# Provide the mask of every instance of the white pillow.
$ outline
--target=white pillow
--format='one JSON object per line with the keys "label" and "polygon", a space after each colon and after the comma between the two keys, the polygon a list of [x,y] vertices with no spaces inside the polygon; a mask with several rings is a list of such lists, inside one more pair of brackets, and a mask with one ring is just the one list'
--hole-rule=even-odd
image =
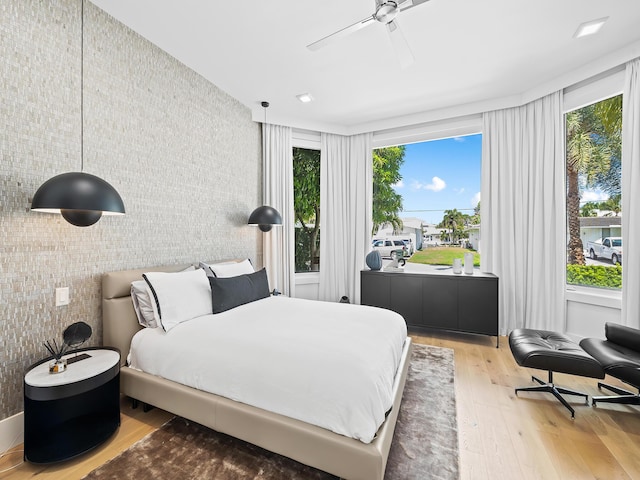
{"label": "white pillow", "polygon": [[147,283],[155,300],[152,304],[157,321],[166,332],[181,323],[203,315],[212,314],[212,301],[210,284],[206,274],[201,268],[194,271],[174,273],[156,272],[144,273],[143,277]]}
{"label": "white pillow", "polygon": [[240,262],[226,262],[207,265],[215,277],[222,278],[234,277],[236,276],[255,273],[255,271],[249,259],[246,259]]}
{"label": "white pillow", "polygon": [[158,327],[154,314],[153,304],[156,302],[152,299],[152,295],[145,280],[131,282],[131,297],[135,313],[141,326],[149,328],[154,328]]}
{"label": "white pillow", "polygon": [[[135,313],[141,326],[149,328],[157,328],[159,324],[154,312],[155,300],[152,293],[145,280],[139,280],[131,283],[131,297]],[[195,266],[190,266],[181,272],[191,271],[195,270]]]}

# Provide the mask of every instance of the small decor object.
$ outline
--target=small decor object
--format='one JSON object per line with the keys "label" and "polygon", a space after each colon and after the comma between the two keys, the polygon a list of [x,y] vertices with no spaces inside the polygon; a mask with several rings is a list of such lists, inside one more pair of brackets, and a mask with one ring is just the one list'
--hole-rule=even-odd
{"label": "small decor object", "polygon": [[[63,333],[63,340],[69,347],[70,350],[78,347],[92,336],[92,330],[90,326],[84,322],[80,321],[81,322],[76,322],[67,327]],[[74,363],[78,361],[90,358],[90,355],[83,353],[79,355],[76,352],[76,355],[67,359],[68,364]]]}
{"label": "small decor object", "polygon": [[49,373],[60,373],[65,371],[67,367],[67,360],[65,359],[57,359],[49,363]]}
{"label": "small decor object", "polygon": [[62,356],[68,351],[68,346],[65,342],[59,345],[55,340],[51,341],[47,341],[43,343],[43,344],[48,351],[54,358],[49,364],[49,373],[60,373],[66,370],[67,364],[66,359],[62,359]]}
{"label": "small decor object", "polygon": [[456,274],[461,274],[462,272],[462,260],[459,258],[455,258],[453,261],[453,273]]}
{"label": "small decor object", "polygon": [[470,275],[474,273],[474,257],[473,253],[465,253],[464,258],[464,268],[465,274],[466,274]]}
{"label": "small decor object", "polygon": [[349,300],[348,296],[342,296],[339,301],[339,303],[341,303],[350,304],[350,300]]}
{"label": "small decor object", "polygon": [[365,259],[367,265],[371,270],[376,271],[382,269],[382,260],[380,252],[377,249],[368,253]]}
{"label": "small decor object", "polygon": [[67,359],[61,358],[73,348],[77,347],[86,341],[92,335],[92,330],[90,326],[84,322],[76,322],[65,329],[63,333],[63,342],[59,345],[55,339],[51,341],[47,341],[43,343],[48,352],[54,357],[53,361],[49,364],[49,373],[60,373],[66,370],[68,364],[86,358],[90,356],[85,354]]}
{"label": "small decor object", "polygon": [[90,326],[84,322],[76,322],[67,327],[63,333],[63,339],[65,344],[70,348],[77,347],[86,341],[92,334],[92,330]]}

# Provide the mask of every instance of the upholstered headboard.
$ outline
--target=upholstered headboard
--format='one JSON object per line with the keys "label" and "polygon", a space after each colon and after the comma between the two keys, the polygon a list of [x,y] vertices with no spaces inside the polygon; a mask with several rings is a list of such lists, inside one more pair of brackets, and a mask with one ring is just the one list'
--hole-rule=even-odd
{"label": "upholstered headboard", "polygon": [[[142,274],[146,272],[179,272],[192,265],[198,266],[197,262],[193,264],[184,264],[136,269],[111,272],[103,274],[102,281],[102,307],[103,329],[103,345],[119,348],[121,355],[121,365],[125,365],[133,336],[142,328],[138,322],[131,299],[131,282],[142,279]],[[227,259],[208,263],[233,262],[240,262],[245,259]]]}
{"label": "upholstered headboard", "polygon": [[168,272],[178,272],[190,266],[189,264],[154,267],[105,273],[102,278],[102,307],[103,329],[103,345],[119,348],[121,355],[121,364],[124,365],[129,352],[132,337],[142,328],[138,322],[131,299],[131,283],[142,278],[142,273],[155,271]]}

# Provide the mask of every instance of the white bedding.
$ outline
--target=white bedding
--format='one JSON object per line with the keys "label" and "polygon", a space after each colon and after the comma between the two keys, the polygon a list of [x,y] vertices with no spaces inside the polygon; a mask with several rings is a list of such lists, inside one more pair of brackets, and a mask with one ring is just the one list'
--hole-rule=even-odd
{"label": "white bedding", "polygon": [[405,320],[397,313],[373,307],[314,301],[278,296],[256,301],[222,313],[204,316],[182,323],[167,333],[159,328],[141,330],[133,338],[128,362],[131,367],[177,382],[322,427],[367,443],[371,442],[392,404],[392,385],[407,334]]}

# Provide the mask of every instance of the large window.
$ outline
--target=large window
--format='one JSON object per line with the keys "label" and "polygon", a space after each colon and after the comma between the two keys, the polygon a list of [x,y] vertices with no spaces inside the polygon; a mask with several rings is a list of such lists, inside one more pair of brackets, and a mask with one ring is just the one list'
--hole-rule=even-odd
{"label": "large window", "polygon": [[[480,266],[480,198],[482,143],[482,134],[477,134],[376,149],[374,155],[373,218],[374,222],[373,241],[382,239],[409,238],[413,244],[404,251],[410,262],[451,266],[455,258],[463,258],[466,252],[474,253],[474,265]],[[384,257],[387,250],[381,249]]]}
{"label": "large window", "polygon": [[622,268],[621,175],[622,95],[613,97],[566,113],[566,130],[567,222],[568,238],[567,261],[567,284],[620,289],[622,282]]}
{"label": "large window", "polygon": [[296,273],[318,271],[320,259],[320,150],[294,147],[293,152],[294,209],[295,217],[295,265]]}

